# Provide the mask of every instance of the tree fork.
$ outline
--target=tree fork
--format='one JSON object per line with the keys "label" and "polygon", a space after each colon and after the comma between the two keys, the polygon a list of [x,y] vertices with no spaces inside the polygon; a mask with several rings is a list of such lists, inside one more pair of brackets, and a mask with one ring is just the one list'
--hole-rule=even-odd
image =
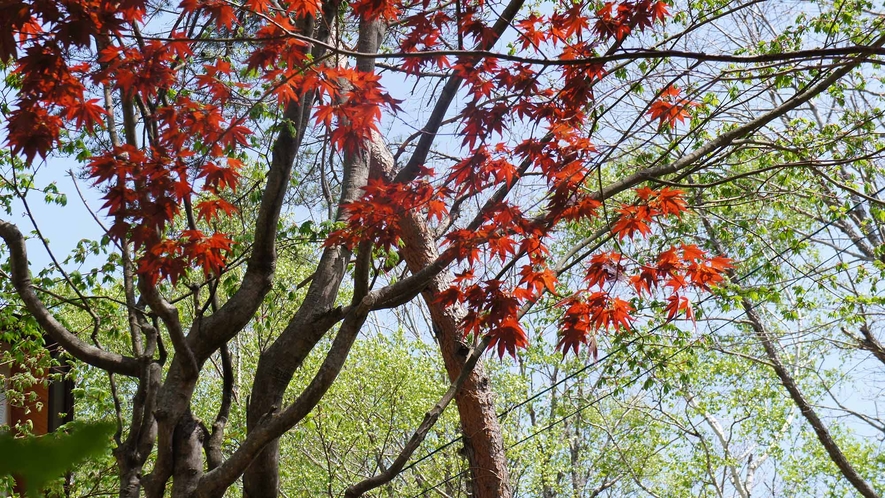
{"label": "tree fork", "polygon": [[[473,494],[476,498],[509,498],[512,494],[509,483],[509,476],[501,431],[494,404],[494,397],[481,361],[477,362],[454,396],[463,432],[466,455],[471,471]],[[435,299],[438,294],[449,287],[448,273],[441,273],[428,284],[422,296],[431,313],[432,323],[450,382],[456,383],[467,361],[470,347],[464,340],[460,325],[463,311],[456,307],[448,307],[441,304]],[[409,270],[414,274],[425,268],[439,258],[433,235],[422,219],[420,213],[413,210],[404,213],[401,221],[403,246],[400,250]],[[393,158],[376,132],[371,145],[373,160],[380,174],[390,177],[393,173]]]}
{"label": "tree fork", "polygon": [[[331,308],[337,297],[339,287],[345,275],[346,264],[350,257],[350,251],[343,247],[328,247],[323,253],[303,303],[284,330],[259,360],[247,418],[247,432],[256,429],[262,419],[275,407],[281,406],[284,392],[294,374],[312,349],[329,329],[315,325],[314,316]],[[244,474],[244,494],[251,498],[275,497],[279,492],[279,441],[275,438],[256,457]],[[344,179],[339,205],[356,199],[368,178],[370,156],[367,151],[345,154]],[[373,52],[378,50],[384,31],[381,21],[361,21],[357,45],[362,52]],[[369,72],[374,69],[374,59],[359,59],[356,64],[359,70]],[[323,9],[329,9],[330,19],[336,2],[327,2]],[[310,100],[304,99],[306,109],[302,115],[308,115]]]}
{"label": "tree fork", "polygon": [[[466,454],[471,471],[473,490],[475,498],[506,498],[512,496],[501,431],[494,404],[494,396],[489,385],[489,380],[480,361],[475,367],[455,396],[464,438]],[[461,312],[455,307],[446,307],[437,302],[436,296],[450,286],[446,278],[442,275],[433,280],[422,294],[438,332],[437,338],[450,381],[454,382],[459,376],[467,358],[470,348],[465,342],[460,328]],[[417,213],[411,212],[405,216],[402,224],[404,245],[401,251],[411,271],[417,272],[436,259],[436,251],[432,235]]]}

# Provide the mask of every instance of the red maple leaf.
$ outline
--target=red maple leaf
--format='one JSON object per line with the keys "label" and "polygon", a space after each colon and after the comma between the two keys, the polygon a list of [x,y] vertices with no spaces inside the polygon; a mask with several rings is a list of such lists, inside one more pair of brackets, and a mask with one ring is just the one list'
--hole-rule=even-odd
{"label": "red maple leaf", "polygon": [[99,99],[90,99],[82,102],[75,101],[71,103],[67,109],[65,115],[66,119],[70,120],[74,119],[76,128],[86,129],[92,131],[96,125],[103,125],[103,116],[107,115],[107,111],[102,106],[98,105]]}
{"label": "red maple leaf", "polygon": [[687,297],[674,293],[667,298],[667,304],[665,309],[667,312],[667,321],[672,321],[680,312],[684,312],[687,319],[694,321],[694,313],[690,301]]}
{"label": "red maple leaf", "polygon": [[618,236],[619,240],[628,237],[632,240],[637,232],[644,237],[652,232],[649,224],[651,221],[651,214],[649,210],[646,206],[628,205],[618,209],[620,216],[612,227],[612,233]]}
{"label": "red maple leaf", "polygon": [[506,352],[515,358],[517,349],[522,349],[528,346],[528,340],[524,330],[515,317],[509,317],[504,320],[496,327],[492,328],[488,333],[490,338],[489,349],[493,349],[496,345],[499,357],[503,357],[504,353]]}
{"label": "red maple leaf", "polygon": [[674,215],[678,216],[687,209],[687,204],[682,197],[684,193],[682,190],[674,189],[667,187],[663,187],[657,194],[656,202],[650,204],[663,215]]}
{"label": "red maple leaf", "polygon": [[683,123],[691,116],[687,109],[696,105],[696,103],[677,97],[682,91],[676,87],[671,85],[662,90],[659,100],[652,103],[649,108],[647,114],[651,120],[659,120],[659,129],[675,127],[676,121]]}
{"label": "red maple leaf", "polygon": [[683,254],[683,259],[687,261],[694,260],[698,260],[702,259],[706,256],[706,252],[697,246],[693,244],[682,244],[681,247]]}
{"label": "red maple leaf", "polygon": [[225,200],[221,198],[216,198],[198,202],[194,207],[198,215],[198,219],[204,219],[207,221],[211,221],[217,218],[219,211],[227,215],[232,215],[237,211],[236,207]]}
{"label": "red maple leaf", "polygon": [[48,113],[44,107],[37,105],[33,105],[29,107],[22,107],[11,112],[7,124],[8,135],[7,140],[14,154],[22,152],[29,163],[37,155],[45,159],[49,151],[57,144],[62,124],[61,119]]}

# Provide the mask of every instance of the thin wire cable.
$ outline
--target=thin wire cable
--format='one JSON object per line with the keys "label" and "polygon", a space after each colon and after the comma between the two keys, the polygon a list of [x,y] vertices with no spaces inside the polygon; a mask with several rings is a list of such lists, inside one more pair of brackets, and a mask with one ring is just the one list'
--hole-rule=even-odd
{"label": "thin wire cable", "polygon": [[[497,414],[498,419],[501,419],[514,410],[534,400],[557,387],[568,380],[577,376],[593,367],[597,366],[626,349],[639,340],[644,337],[640,336],[633,339],[625,344],[588,364],[559,381],[543,389],[536,392],[529,397],[503,410]],[[462,440],[464,436],[459,436],[436,448],[410,464],[403,468],[401,472],[408,470],[425,460],[456,443]]]}

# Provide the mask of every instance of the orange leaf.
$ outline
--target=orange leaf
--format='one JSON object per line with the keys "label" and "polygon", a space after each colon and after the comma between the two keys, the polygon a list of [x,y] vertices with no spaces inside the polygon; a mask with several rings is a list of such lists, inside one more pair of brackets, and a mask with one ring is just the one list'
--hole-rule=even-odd
{"label": "orange leaf", "polygon": [[668,302],[666,306],[667,316],[667,321],[671,321],[676,317],[678,313],[684,311],[687,319],[694,321],[694,313],[689,299],[678,294],[672,294],[667,299]]}

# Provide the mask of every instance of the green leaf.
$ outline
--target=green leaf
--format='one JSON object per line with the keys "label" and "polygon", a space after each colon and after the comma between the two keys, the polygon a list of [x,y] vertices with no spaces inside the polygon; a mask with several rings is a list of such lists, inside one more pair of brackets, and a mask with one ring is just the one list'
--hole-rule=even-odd
{"label": "green leaf", "polygon": [[39,491],[51,481],[62,476],[77,465],[104,454],[110,446],[111,436],[115,429],[114,424],[108,422],[86,423],[73,423],[65,425],[66,429],[49,435],[16,438],[9,432],[0,433],[0,475],[18,475],[26,482],[28,496],[36,497],[40,496]]}

